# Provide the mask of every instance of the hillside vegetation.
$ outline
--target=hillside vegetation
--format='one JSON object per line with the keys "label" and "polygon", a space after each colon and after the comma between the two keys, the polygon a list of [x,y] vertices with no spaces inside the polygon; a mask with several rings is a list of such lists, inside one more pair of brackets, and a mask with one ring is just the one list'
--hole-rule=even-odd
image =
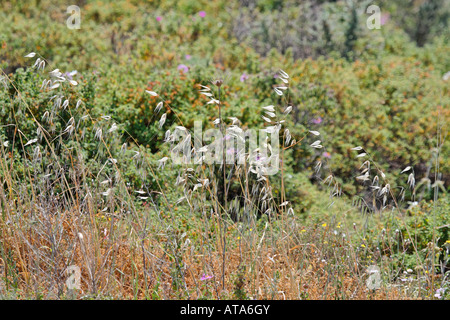
{"label": "hillside vegetation", "polygon": [[[66,22],[70,15],[65,1],[36,0],[32,1],[9,0],[0,3],[0,231],[0,298],[22,299],[449,299],[450,258],[449,133],[450,108],[449,3],[445,1],[328,1],[322,0],[204,1],[74,0],[81,13],[80,29],[69,29]],[[178,142],[176,134],[194,134],[195,122],[201,122],[204,130],[279,130],[279,169],[275,175],[262,175],[260,156],[229,148],[226,152],[245,159],[244,164],[176,164],[171,154]],[[373,3],[381,8],[381,29],[368,29],[366,8]],[[81,278],[78,289],[70,290],[67,269],[72,266],[79,267]],[[196,156],[200,152],[190,139],[183,147]]]}

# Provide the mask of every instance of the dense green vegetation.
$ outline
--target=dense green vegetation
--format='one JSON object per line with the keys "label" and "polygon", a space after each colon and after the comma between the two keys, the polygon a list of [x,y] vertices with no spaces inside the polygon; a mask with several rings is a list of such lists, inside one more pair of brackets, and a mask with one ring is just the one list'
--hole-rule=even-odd
{"label": "dense green vegetation", "polygon": [[[327,51],[323,48],[319,57],[300,43],[293,41],[282,47],[276,46],[286,35],[280,30],[288,30],[300,35],[304,34],[289,27],[289,21],[301,18],[309,12],[295,8],[295,2],[259,2],[251,14],[266,17],[265,12],[277,15],[270,30],[278,34],[263,40],[270,50],[259,49],[260,45],[236,40],[236,24],[244,27],[246,23],[234,18],[240,7],[222,2],[154,2],[144,3],[129,1],[94,1],[82,7],[82,29],[69,30],[65,25],[65,8],[54,1],[40,1],[39,7],[32,2],[6,2],[2,11],[1,60],[2,68],[8,73],[24,66],[24,55],[35,50],[48,60],[50,64],[68,72],[78,70],[76,79],[83,83],[83,98],[96,115],[109,114],[142,144],[150,146],[155,153],[159,147],[154,137],[157,132],[153,110],[157,105],[143,93],[145,89],[156,89],[174,107],[187,127],[196,119],[210,120],[215,117],[214,107],[205,105],[206,101],[196,90],[196,84],[204,84],[220,70],[225,70],[230,75],[225,88],[225,116],[237,116],[245,125],[256,126],[260,119],[256,113],[263,104],[274,104],[275,97],[269,90],[276,81],[273,77],[279,68],[287,70],[292,78],[290,102],[296,109],[292,121],[296,136],[311,126],[323,132],[325,146],[330,154],[329,167],[340,177],[354,184],[355,164],[348,149],[362,144],[383,168],[397,176],[398,170],[408,165],[415,165],[416,181],[429,176],[438,124],[443,125],[448,117],[448,83],[441,79],[450,68],[450,60],[445,52],[448,48],[448,34],[436,35],[422,48],[418,48],[402,28],[390,20],[379,30],[369,30],[365,27],[365,16],[362,11],[355,29],[359,35],[351,47],[353,57],[345,60],[345,49],[337,47],[345,41],[345,31],[348,27],[349,9],[342,3],[309,4],[317,13],[328,12],[336,21],[328,19],[333,44]],[[298,172],[311,166],[322,154],[300,147],[291,156],[296,160],[292,170]],[[23,79],[23,87],[32,99],[39,91],[39,86]],[[441,157],[442,179],[449,185],[448,159]],[[323,41],[322,29],[316,29],[314,39],[304,41],[319,46]],[[8,123],[7,109],[2,109],[3,122]],[[179,71],[179,65],[187,65],[188,72]],[[443,144],[442,154],[448,153],[448,143]],[[203,18],[197,14],[201,9],[207,13]],[[308,16],[301,20],[308,27]],[[248,4],[241,15],[250,10]],[[348,184],[348,193],[355,190]],[[318,118],[321,124],[311,123]],[[173,114],[167,120],[173,122]]]}

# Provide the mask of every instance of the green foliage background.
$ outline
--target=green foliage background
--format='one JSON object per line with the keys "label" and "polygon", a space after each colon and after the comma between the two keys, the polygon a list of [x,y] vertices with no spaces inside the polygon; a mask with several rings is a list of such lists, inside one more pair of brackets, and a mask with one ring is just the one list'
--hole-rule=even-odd
{"label": "green foliage background", "polygon": [[[0,65],[8,73],[23,68],[27,60],[24,55],[34,50],[50,61],[51,66],[68,72],[78,70],[77,80],[82,82],[80,93],[94,114],[110,115],[141,143],[155,152],[159,151],[161,133],[157,130],[153,113],[156,103],[145,94],[146,89],[158,91],[168,100],[188,128],[196,119],[203,119],[206,124],[216,117],[217,110],[207,105],[204,97],[198,94],[196,84],[206,84],[209,79],[224,72],[229,75],[225,88],[226,116],[237,116],[246,126],[260,126],[259,110],[261,106],[277,103],[276,96],[270,90],[275,81],[274,75],[280,67],[292,75],[291,102],[295,109],[291,121],[297,135],[312,128],[321,132],[327,152],[331,155],[328,165],[338,177],[346,178],[346,193],[355,192],[354,178],[358,164],[349,148],[359,145],[364,146],[383,169],[398,176],[399,170],[408,165],[414,166],[417,180],[425,176],[429,170],[439,122],[445,139],[440,164],[446,187],[450,178],[448,168],[448,131],[445,125],[449,118],[448,82],[443,81],[442,75],[450,69],[448,28],[437,28],[447,23],[448,6],[442,3],[436,13],[425,44],[420,49],[414,41],[411,18],[399,8],[405,1],[381,2],[382,13],[390,17],[380,30],[370,30],[365,27],[366,17],[365,9],[372,1],[350,3],[339,1],[237,1],[78,1],[82,13],[81,29],[69,30],[65,24],[67,17],[65,1],[38,1],[2,1]],[[301,145],[292,155],[293,172],[308,171],[321,154]],[[32,84],[33,76],[25,71],[15,75],[23,91],[32,99],[40,90]],[[2,92],[2,123],[8,123],[7,96]],[[184,73],[176,68],[182,63],[190,70]],[[24,114],[22,131],[27,134],[27,120]],[[42,100],[31,100],[37,111]],[[406,10],[425,10],[418,4]],[[324,120],[319,124],[310,123],[319,116]],[[249,77],[242,82],[240,78],[244,72]],[[349,42],[345,37],[351,35],[356,38]],[[199,11],[205,11],[205,18],[199,16]],[[355,9],[357,21],[351,20]],[[329,27],[324,29],[322,22],[327,22]],[[168,123],[176,119],[170,114]],[[307,36],[302,30],[309,28]],[[313,22],[322,26],[311,26]]]}

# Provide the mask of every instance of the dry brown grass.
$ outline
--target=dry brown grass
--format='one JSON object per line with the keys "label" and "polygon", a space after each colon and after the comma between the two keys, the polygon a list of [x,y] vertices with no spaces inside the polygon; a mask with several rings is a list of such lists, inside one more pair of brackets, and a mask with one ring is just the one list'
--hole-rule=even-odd
{"label": "dry brown grass", "polygon": [[[293,240],[272,239],[243,242],[234,241],[227,249],[225,265],[224,288],[222,282],[222,270],[223,256],[220,241],[215,241],[212,248],[206,249],[207,242],[203,239],[193,241],[176,255],[180,268],[178,288],[174,285],[177,280],[174,270],[178,267],[173,254],[167,244],[167,236],[150,235],[142,242],[126,221],[118,219],[114,220],[112,237],[109,229],[105,237],[104,230],[112,226],[108,220],[98,221],[97,217],[82,216],[76,209],[59,214],[51,215],[40,213],[41,221],[53,226],[60,225],[59,233],[61,240],[56,246],[37,229],[33,230],[22,225],[1,224],[3,250],[10,252],[10,262],[0,261],[5,280],[16,284],[17,298],[35,298],[39,296],[50,299],[68,298],[65,283],[68,276],[64,272],[68,265],[78,265],[81,270],[81,290],[76,291],[76,298],[89,297],[127,299],[235,299],[238,286],[248,299],[410,299],[398,290],[385,286],[373,292],[365,285],[365,276],[358,266],[353,269],[347,266],[331,266],[324,260],[326,254],[321,246],[306,242],[292,245]],[[227,236],[232,238],[236,227],[230,226]],[[200,280],[203,274],[212,275],[212,279]],[[21,222],[25,224],[31,216],[24,216]],[[82,229],[82,239],[76,234]],[[6,269],[14,264],[15,269]]]}

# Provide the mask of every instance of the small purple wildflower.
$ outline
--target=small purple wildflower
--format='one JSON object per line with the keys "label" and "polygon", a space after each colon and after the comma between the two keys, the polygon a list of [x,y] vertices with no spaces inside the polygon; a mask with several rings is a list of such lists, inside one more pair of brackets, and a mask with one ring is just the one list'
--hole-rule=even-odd
{"label": "small purple wildflower", "polygon": [[444,294],[446,290],[444,288],[440,288],[436,290],[436,294],[433,296],[439,299],[442,299],[442,295]]}
{"label": "small purple wildflower", "polygon": [[211,276],[203,274],[201,278],[199,279],[202,281],[207,280],[213,278],[213,276]]}
{"label": "small purple wildflower", "polygon": [[206,16],[206,12],[205,11],[201,11],[197,14],[202,18],[204,18]]}
{"label": "small purple wildflower", "polygon": [[245,73],[245,72],[241,75],[240,80],[242,82],[243,82],[249,78],[248,74]]}
{"label": "small purple wildflower", "polygon": [[381,25],[385,25],[387,22],[388,20],[389,22],[390,15],[387,13],[383,14],[382,13],[380,21]]}
{"label": "small purple wildflower", "polygon": [[234,148],[230,148],[226,150],[227,155],[233,155],[235,151],[235,149]]}
{"label": "small purple wildflower", "polygon": [[185,64],[180,64],[177,69],[180,70],[185,73],[189,71],[189,70],[188,66],[184,65]]}
{"label": "small purple wildflower", "polygon": [[319,124],[324,120],[320,117],[317,118],[312,120],[313,123],[315,124]]}
{"label": "small purple wildflower", "polygon": [[159,23],[162,19],[162,17],[161,16],[157,16],[156,19]]}
{"label": "small purple wildflower", "polygon": [[256,161],[263,161],[267,158],[259,155],[258,155],[256,157]]}
{"label": "small purple wildflower", "polygon": [[66,72],[62,75],[64,76],[69,80],[73,80],[73,76],[78,73],[77,72],[75,69],[74,71],[70,72]]}
{"label": "small purple wildflower", "polygon": [[187,54],[186,53],[185,58],[186,60],[190,60],[191,59],[191,55]]}
{"label": "small purple wildflower", "polygon": [[330,153],[328,152],[323,152],[322,156],[325,158],[326,158],[330,159],[331,157]]}

